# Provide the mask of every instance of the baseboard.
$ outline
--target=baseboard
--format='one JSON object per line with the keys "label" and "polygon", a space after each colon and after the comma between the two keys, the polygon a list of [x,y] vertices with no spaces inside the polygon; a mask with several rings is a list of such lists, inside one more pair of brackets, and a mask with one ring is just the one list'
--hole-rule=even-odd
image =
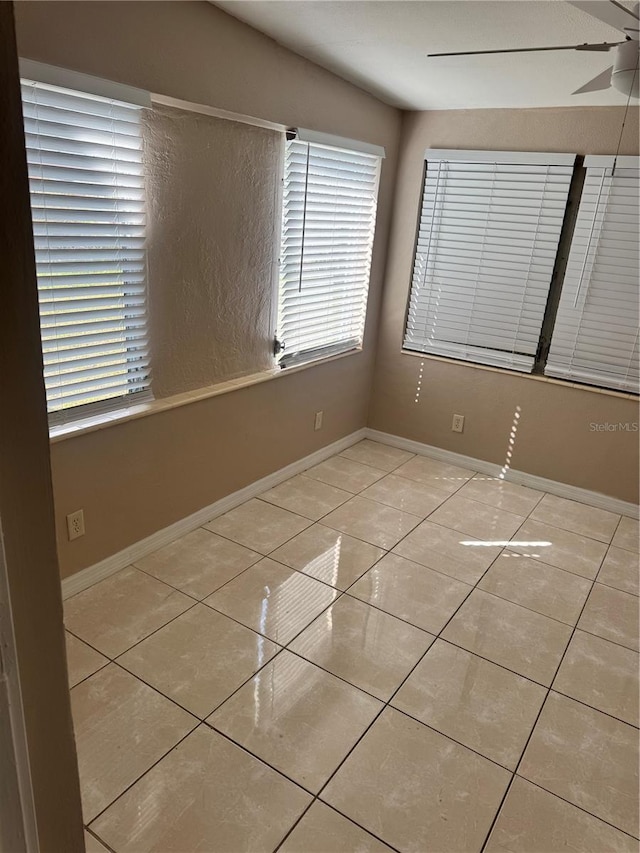
{"label": "baseboard", "polygon": [[294,462],[166,527],[107,558],[62,580],[62,597],[66,599],[119,571],[145,556],[177,539],[248,500],[336,454],[366,437],[366,429],[362,428]]}
{"label": "baseboard", "polygon": [[[499,465],[370,428],[362,428],[267,476],[211,504],[107,558],[62,580],[62,596],[66,599],[119,571],[145,556],[289,478],[306,470],[363,439],[367,438],[417,454],[493,476],[498,476],[503,469]],[[640,510],[637,505],[588,490],[509,468],[504,477],[508,481],[637,519]]]}
{"label": "baseboard", "polygon": [[[574,500],[599,508],[634,518],[639,518],[639,509],[638,505],[592,491],[509,468],[504,474],[507,481],[542,491],[561,497]],[[365,434],[367,438],[420,455],[428,456],[442,462],[459,466],[492,476],[496,476],[503,470],[500,465],[492,463],[373,429],[367,427]]]}

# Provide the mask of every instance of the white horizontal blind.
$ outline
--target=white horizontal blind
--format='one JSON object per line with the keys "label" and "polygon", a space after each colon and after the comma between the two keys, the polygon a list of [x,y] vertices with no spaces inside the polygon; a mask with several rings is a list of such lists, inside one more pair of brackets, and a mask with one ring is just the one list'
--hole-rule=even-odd
{"label": "white horizontal blind", "polygon": [[613,158],[586,157],[586,177],[545,372],[547,375],[610,388],[638,392],[639,360],[638,345],[640,272],[639,265],[639,225],[640,165],[637,158],[620,158],[613,173]]}
{"label": "white horizontal blind", "polygon": [[284,366],[344,351],[359,346],[363,336],[375,222],[380,158],[367,153],[340,149],[293,139],[286,142],[281,259],[278,309],[277,338],[286,347],[278,360]]}
{"label": "white horizontal blind", "polygon": [[427,151],[427,165],[404,344],[406,349],[530,372],[534,364],[563,221],[575,155],[457,151],[447,152]]}
{"label": "white horizontal blind", "polygon": [[91,413],[96,408],[115,408],[124,397],[149,389],[145,278],[145,210],[141,147],[140,108],[114,100],[23,80],[22,95],[36,261],[47,404],[52,424]]}

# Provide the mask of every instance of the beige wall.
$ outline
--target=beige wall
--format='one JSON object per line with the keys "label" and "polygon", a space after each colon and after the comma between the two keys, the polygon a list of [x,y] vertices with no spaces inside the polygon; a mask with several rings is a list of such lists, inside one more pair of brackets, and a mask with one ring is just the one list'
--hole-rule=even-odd
{"label": "beige wall", "polygon": [[[368,426],[456,452],[504,465],[515,412],[520,413],[511,467],[630,501],[638,499],[638,432],[591,431],[590,423],[630,423],[639,421],[636,401],[521,376],[400,353],[411,272],[426,147],[571,152],[586,154],[616,153],[624,110],[620,108],[571,108],[561,109],[439,111],[405,114],[391,234],[373,394]],[[638,154],[638,108],[630,109],[620,152]],[[452,413],[466,415],[464,434],[451,433]]]}
{"label": "beige wall", "polygon": [[[81,853],[84,849],[78,777],[66,669],[61,594],[56,553],[48,437],[39,330],[37,296],[26,165],[22,131],[18,70],[10,3],[0,3],[0,195],[10,211],[0,230],[0,255],[3,264],[0,292],[0,561],[0,645],[3,660],[0,692],[9,687],[14,723],[20,726],[19,692],[22,701],[24,739],[14,731],[14,743],[26,742],[25,773],[28,777],[23,802],[24,811],[35,818],[37,843],[28,848],[46,853]],[[15,853],[24,848],[18,837],[20,815],[7,813],[16,803],[8,798],[11,771],[7,764],[7,736],[11,737],[8,719],[2,715],[0,743],[0,848]],[[7,835],[13,824],[13,838]]]}
{"label": "beige wall", "polygon": [[[206,2],[17,2],[16,15],[19,52],[24,57],[131,84],[164,95],[293,126],[308,127],[385,146],[367,322],[363,352],[249,388],[53,444],[52,463],[61,574],[66,576],[114,553],[174,521],[366,424],[401,113],[279,45]],[[248,271],[245,245],[236,233],[233,252],[214,266],[224,286],[215,293],[210,289],[211,266],[201,252],[190,268],[189,281],[173,258],[177,238],[174,219],[156,254],[151,235],[150,280],[152,332],[156,339],[171,331],[173,344],[158,348],[157,391],[169,395],[210,381],[211,372],[220,369],[220,348],[203,342],[203,332],[214,338],[218,329],[207,312],[251,312],[238,318],[261,333],[265,316],[261,306],[230,302],[232,284],[241,292],[266,260],[262,255]],[[255,143],[256,131],[248,128],[237,160],[244,207],[235,208],[237,227],[266,225],[256,219],[255,200],[245,189],[254,175],[240,163],[250,135]],[[228,181],[209,222],[198,223],[213,241],[223,228],[225,241],[231,237],[225,218],[232,177],[218,170],[218,179]],[[81,507],[85,510],[86,536],[67,543],[64,515]],[[204,121],[196,133],[201,140],[210,128],[227,153],[234,128],[220,129]],[[262,187],[265,213],[274,175],[269,173]],[[313,412],[324,410],[323,431],[313,432]],[[195,177],[188,161],[182,156],[180,166],[190,182]],[[239,354],[241,341],[236,337],[226,345]],[[190,230],[189,238],[197,248],[200,237]],[[264,268],[263,291],[272,273]],[[263,135],[261,145],[271,145]]]}

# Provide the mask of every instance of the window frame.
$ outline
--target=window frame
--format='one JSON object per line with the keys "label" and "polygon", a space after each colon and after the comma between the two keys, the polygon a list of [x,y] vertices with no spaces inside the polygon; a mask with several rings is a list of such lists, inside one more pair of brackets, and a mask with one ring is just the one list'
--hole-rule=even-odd
{"label": "window frame", "polygon": [[[520,166],[572,169],[567,185],[570,189],[576,155],[571,153],[516,152],[512,151],[452,149],[426,149],[424,156],[420,199],[418,208],[410,279],[402,335],[401,352],[408,354],[440,358],[465,364],[475,364],[502,370],[511,374],[532,375],[540,348],[540,338],[554,280],[557,257],[556,251],[546,292],[545,303],[540,322],[536,352],[522,355],[504,350],[504,360],[500,357],[501,350],[497,347],[483,347],[472,344],[453,343],[456,348],[475,348],[480,351],[486,350],[486,359],[465,358],[462,354],[423,350],[408,346],[409,326],[416,279],[416,269],[425,208],[425,197],[427,190],[429,162],[477,165]],[[558,246],[566,218],[569,197],[567,192],[561,227],[558,233]],[[533,233],[532,257],[534,256],[538,230]],[[525,284],[520,311],[527,298]],[[521,366],[517,364],[518,360],[522,361]]]}
{"label": "window frame", "polygon": [[[427,159],[432,150],[427,149],[423,166],[420,200],[418,209],[412,262],[400,350],[401,354],[421,358],[427,358],[455,364],[493,371],[565,385],[577,386],[586,390],[634,399],[638,398],[639,393],[618,387],[582,382],[574,378],[562,378],[546,374],[545,370],[564,282],[565,273],[572,247],[572,242],[581,203],[587,165],[617,159],[614,155],[595,156],[568,155],[575,159],[560,236],[534,363],[530,373],[502,366],[487,364],[479,361],[441,354],[410,349],[405,346],[411,299],[411,293],[422,211],[422,203],[426,181]],[[630,168],[640,168],[640,157],[617,157],[618,161]],[[465,154],[469,152],[456,149],[452,151],[437,150],[439,154]],[[506,152],[477,152],[473,154],[484,154],[488,161],[497,154]],[[540,153],[541,158],[550,156]]]}

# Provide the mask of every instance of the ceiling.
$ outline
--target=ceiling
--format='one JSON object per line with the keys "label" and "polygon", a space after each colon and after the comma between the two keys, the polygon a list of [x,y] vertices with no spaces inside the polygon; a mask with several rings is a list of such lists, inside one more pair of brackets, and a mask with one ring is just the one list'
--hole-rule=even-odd
{"label": "ceiling", "polygon": [[214,4],[290,49],[363,88],[391,105],[411,110],[512,107],[538,107],[625,104],[626,97],[614,90],[572,96],[572,92],[613,64],[613,54],[571,51],[468,57],[428,58],[427,53],[437,52],[543,46],[622,40],[621,32],[562,0],[344,0],[217,0]]}

